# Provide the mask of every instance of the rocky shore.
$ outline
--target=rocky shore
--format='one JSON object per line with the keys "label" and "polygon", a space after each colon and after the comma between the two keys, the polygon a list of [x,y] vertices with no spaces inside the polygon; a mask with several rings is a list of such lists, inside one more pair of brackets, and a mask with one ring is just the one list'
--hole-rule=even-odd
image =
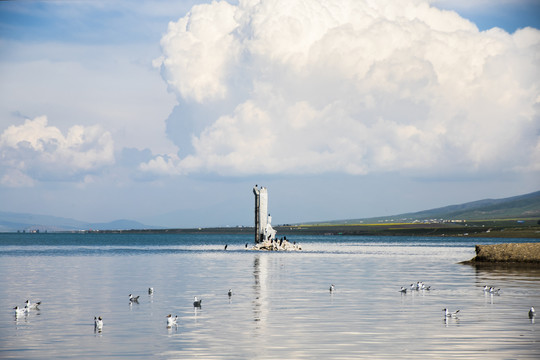
{"label": "rocky shore", "polygon": [[506,244],[486,245],[476,245],[476,257],[463,263],[509,263],[532,264],[540,264],[540,243],[504,243]]}

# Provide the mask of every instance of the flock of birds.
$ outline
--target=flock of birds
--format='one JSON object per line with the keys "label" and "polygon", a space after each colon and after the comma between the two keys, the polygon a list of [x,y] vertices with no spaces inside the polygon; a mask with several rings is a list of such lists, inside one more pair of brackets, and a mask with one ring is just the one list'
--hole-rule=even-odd
{"label": "flock of birds", "polygon": [[[416,284],[412,283],[411,285],[410,283],[410,290],[413,291],[420,291],[422,290],[427,291],[431,290],[431,286],[429,286],[425,284],[422,282],[417,282]],[[400,291],[402,294],[406,294],[408,289],[402,286],[400,290]]]}
{"label": "flock of birds", "polygon": [[[31,310],[39,310],[39,306],[41,305],[41,301],[35,303],[31,303],[30,300],[26,300],[25,306],[23,308],[19,308],[19,306],[15,306],[14,309],[16,319],[20,316],[28,315]],[[94,316],[94,327],[95,331],[100,332],[103,330],[103,318],[100,316]],[[177,326],[178,316],[172,317],[172,314],[168,314],[166,317],[167,319],[166,323],[168,328],[175,326]],[[140,295],[136,296],[129,294],[129,301],[130,307],[133,303],[138,304],[139,302]],[[194,297],[193,306],[196,308],[202,308],[202,300],[196,296]],[[155,290],[151,287],[147,290],[149,295],[153,295]],[[227,294],[229,298],[233,295],[232,289],[229,289]]]}
{"label": "flock of birds", "polygon": [[[24,308],[14,307],[16,317],[26,315],[32,310],[39,310],[39,306],[41,305],[41,300],[35,303],[31,303],[30,300],[26,300]],[[421,282],[411,283],[409,289],[412,291],[430,291],[431,287]],[[167,328],[177,327],[178,316],[177,315],[173,317],[171,313],[166,316],[166,322]],[[95,331],[101,332],[103,328],[103,318],[100,316],[94,316],[94,327]],[[445,312],[444,318],[445,320],[450,318],[457,319],[458,317],[459,309],[452,312],[449,309],[445,308],[441,310]],[[500,295],[501,288],[490,287],[486,285],[483,289],[484,293],[494,295]],[[194,297],[193,306],[196,308],[201,308],[203,301],[196,296]],[[529,319],[533,320],[536,315],[535,307],[531,307],[528,312]],[[129,294],[129,304],[138,303],[139,297]],[[399,292],[402,294],[406,294],[408,290],[407,288],[402,286]],[[332,283],[329,288],[330,293],[335,292],[336,287]],[[151,286],[148,290],[148,294],[151,295],[155,292]],[[232,289],[229,289],[227,293],[229,299],[233,294]]]}
{"label": "flock of birds", "polygon": [[[410,291],[429,291],[432,287],[420,282],[410,284]],[[484,293],[494,295],[500,295],[501,289],[492,287],[485,285],[483,289]],[[444,319],[452,318],[457,319],[460,311],[459,309],[453,312],[450,311],[446,308],[441,310],[445,312]],[[536,315],[536,312],[533,306],[529,310],[528,315],[529,319],[533,320]],[[399,292],[402,294],[406,294],[408,289],[402,286]],[[333,283],[330,288],[330,292],[333,292],[335,288]]]}
{"label": "flock of birds", "polygon": [[25,305],[23,308],[18,308],[20,307],[16,306],[13,308],[15,311],[15,315],[16,317],[24,315],[26,315],[32,310],[39,310],[39,306],[41,305],[41,301],[35,303],[31,303],[30,300],[26,300]]}
{"label": "flock of birds", "polygon": [[[173,317],[172,314],[168,314],[166,317],[167,328],[177,327],[178,316],[177,315]],[[97,317],[94,317],[94,326],[95,330],[101,332],[103,328],[103,320],[101,316]],[[196,308],[202,308],[202,300],[196,296],[194,297],[193,306]],[[139,297],[141,296],[135,296],[129,293],[129,304],[138,303]],[[151,286],[148,290],[148,295],[153,295],[154,290]],[[229,298],[233,295],[232,289],[229,289],[227,294],[228,294]]]}

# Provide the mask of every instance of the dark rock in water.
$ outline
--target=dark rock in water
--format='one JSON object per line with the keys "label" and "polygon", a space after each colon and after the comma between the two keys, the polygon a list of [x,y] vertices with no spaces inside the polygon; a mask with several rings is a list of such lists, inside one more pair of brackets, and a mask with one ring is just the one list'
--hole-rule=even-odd
{"label": "dark rock in water", "polygon": [[504,243],[506,244],[486,245],[476,245],[476,257],[464,263],[481,263],[485,262],[490,263],[527,263],[540,264],[540,243]]}

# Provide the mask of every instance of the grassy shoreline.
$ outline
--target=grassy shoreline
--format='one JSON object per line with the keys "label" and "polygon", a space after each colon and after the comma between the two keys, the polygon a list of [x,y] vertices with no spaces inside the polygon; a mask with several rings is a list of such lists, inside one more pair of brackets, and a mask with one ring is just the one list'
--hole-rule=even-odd
{"label": "grassy shoreline", "polygon": [[[427,236],[480,238],[484,237],[507,238],[531,238],[540,239],[540,225],[533,219],[519,223],[514,220],[493,220],[479,221],[457,224],[442,223],[432,224],[393,223],[389,224],[316,224],[294,225],[280,225],[276,227],[278,237],[284,236],[307,235],[336,235],[359,236]],[[192,233],[253,234],[253,227],[214,227],[212,228],[155,229],[110,230],[86,231],[87,232],[110,233]]]}

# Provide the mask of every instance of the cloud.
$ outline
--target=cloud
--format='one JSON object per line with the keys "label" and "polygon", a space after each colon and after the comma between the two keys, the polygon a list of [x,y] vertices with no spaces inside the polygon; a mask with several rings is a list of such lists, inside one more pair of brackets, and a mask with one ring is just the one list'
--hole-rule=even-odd
{"label": "cloud", "polygon": [[167,33],[161,40],[164,56],[153,63],[157,66],[163,65],[163,71],[170,87],[178,92],[181,97],[200,102],[225,96],[226,87],[223,81],[230,63],[234,63],[234,59],[238,54],[239,46],[232,31],[238,26],[234,18],[236,7],[225,2],[214,2],[195,6],[187,17],[182,18],[177,22],[170,22]]}
{"label": "cloud", "polygon": [[221,2],[197,6],[179,21],[171,23],[161,42],[163,56],[156,61],[164,78],[183,103],[186,113],[191,107],[227,102],[234,111],[221,114],[202,130],[191,137],[193,152],[181,158],[159,156],[141,167],[145,170],[166,173],[216,172],[223,175],[338,172],[358,174],[392,171],[432,174],[443,172],[530,171],[539,168],[540,117],[537,99],[540,92],[540,71],[536,63],[540,53],[540,30],[526,27],[511,34],[497,28],[480,32],[474,24],[453,12],[434,8],[426,1],[299,1],[264,0],[260,1],[240,1],[239,6]]}
{"label": "cloud", "polygon": [[30,186],[37,180],[45,181],[50,180],[70,181],[76,179],[83,179],[85,175],[94,173],[114,163],[114,146],[112,138],[109,132],[105,131],[99,126],[83,126],[77,125],[70,127],[65,136],[58,128],[48,125],[47,116],[42,116],[32,119],[28,119],[20,126],[11,125],[0,134],[0,157],[2,161],[0,168],[2,172],[1,183],[7,186]]}

